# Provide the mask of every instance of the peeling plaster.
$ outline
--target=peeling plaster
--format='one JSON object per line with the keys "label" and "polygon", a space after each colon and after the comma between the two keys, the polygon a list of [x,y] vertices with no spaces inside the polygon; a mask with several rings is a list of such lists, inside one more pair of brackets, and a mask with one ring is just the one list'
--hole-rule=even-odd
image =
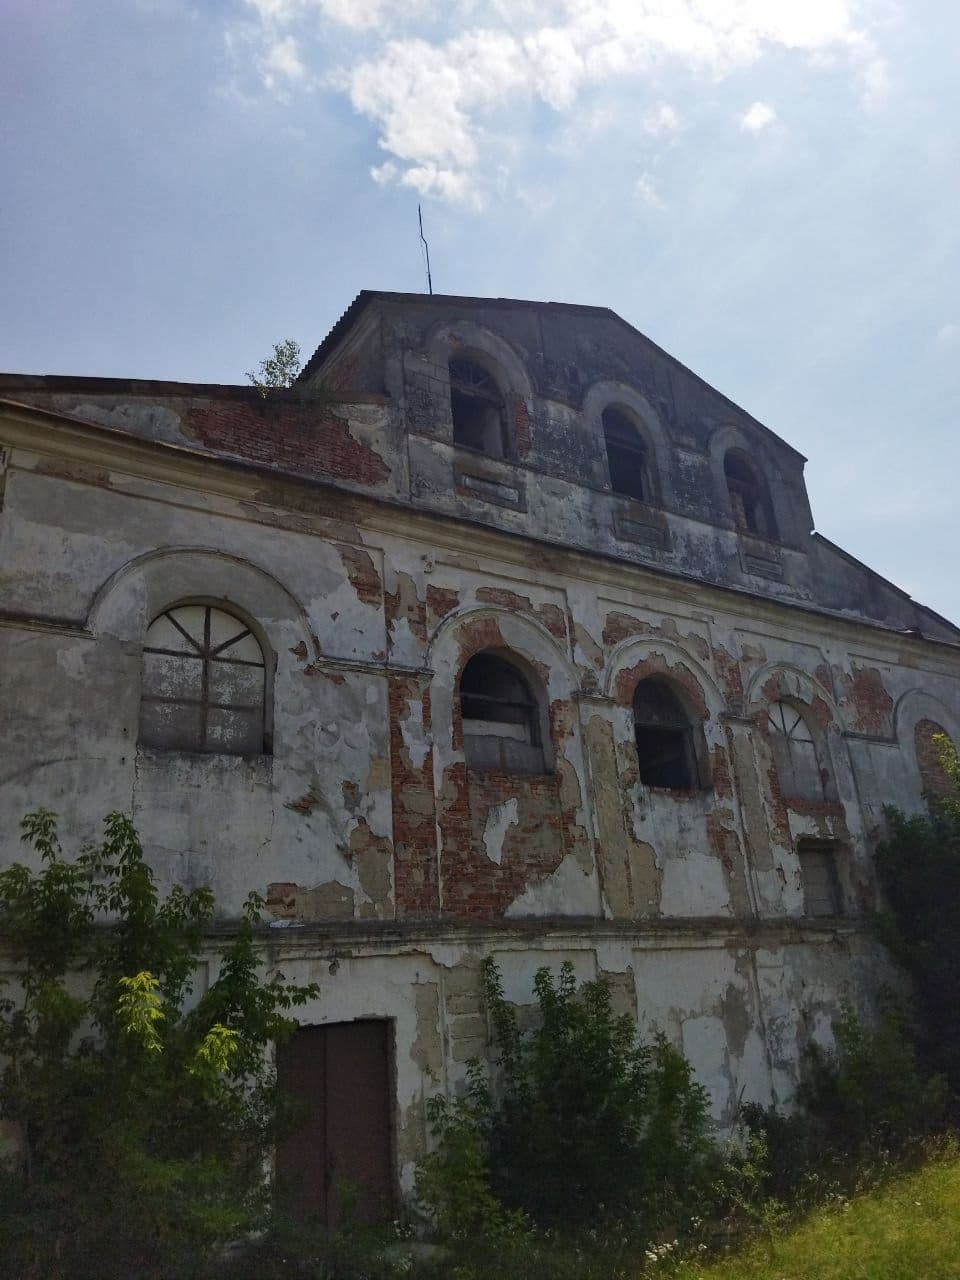
{"label": "peeling plaster", "polygon": [[492,806],[488,812],[483,837],[483,842],[488,858],[499,866],[502,859],[504,838],[509,827],[518,825],[518,802],[516,797],[512,797],[501,804]]}

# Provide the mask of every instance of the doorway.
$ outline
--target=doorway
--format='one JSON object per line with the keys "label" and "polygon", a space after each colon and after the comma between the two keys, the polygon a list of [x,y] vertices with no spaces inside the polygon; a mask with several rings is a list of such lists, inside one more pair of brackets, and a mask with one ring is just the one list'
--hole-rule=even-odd
{"label": "doorway", "polygon": [[385,1020],[364,1020],[353,1022],[301,1027],[277,1052],[278,1085],[303,1108],[296,1128],[277,1145],[276,1190],[282,1206],[299,1219],[333,1230],[344,1218],[369,1224],[390,1216],[395,1201],[391,1133],[391,1023]]}

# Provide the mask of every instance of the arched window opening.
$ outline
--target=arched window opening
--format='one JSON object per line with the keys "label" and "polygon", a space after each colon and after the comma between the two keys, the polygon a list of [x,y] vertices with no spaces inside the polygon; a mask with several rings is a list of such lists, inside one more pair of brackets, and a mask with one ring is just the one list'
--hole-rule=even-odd
{"label": "arched window opening", "polygon": [[545,773],[545,761],[541,738],[539,707],[526,679],[512,663],[492,652],[481,652],[470,659],[463,670],[460,682],[460,703],[464,736],[464,752],[469,768],[496,769],[517,773]]}
{"label": "arched window opening", "polygon": [[825,798],[824,778],[821,769],[815,741],[810,729],[800,712],[791,704],[780,701],[772,703],[768,710],[768,725],[781,788],[784,796],[804,799],[821,800]]}
{"label": "arched window opening", "polygon": [[478,450],[492,457],[501,458],[507,455],[506,417],[503,397],[495,380],[482,366],[470,360],[456,358],[449,361],[450,392],[454,443]]}
{"label": "arched window opening", "polygon": [[611,487],[614,492],[642,501],[650,501],[653,497],[650,479],[648,451],[646,445],[629,417],[620,408],[608,407],[602,412],[602,423],[608,460]]}
{"label": "arched window opening", "polygon": [[665,681],[653,677],[639,682],[634,696],[633,709],[640,778],[645,785],[680,791],[691,791],[698,785],[696,757],[693,740],[693,728],[681,701]]}
{"label": "arched window opening", "polygon": [[261,646],[245,622],[222,609],[206,604],[183,604],[164,611],[148,627],[143,650],[143,677],[139,740],[143,746],[179,751],[259,754],[265,751],[265,663]]}
{"label": "arched window opening", "polygon": [[729,451],[724,460],[724,471],[735,524],[738,530],[764,537],[776,537],[772,517],[761,480],[745,457],[737,451]]}
{"label": "arched window opening", "polygon": [[824,917],[842,914],[844,909],[843,897],[837,865],[837,847],[833,842],[803,839],[798,844],[798,858],[805,916]]}
{"label": "arched window opening", "polygon": [[941,797],[950,795],[954,788],[953,780],[945,768],[942,759],[942,747],[951,745],[945,730],[937,723],[928,719],[922,719],[916,723],[914,731],[914,744],[924,795]]}

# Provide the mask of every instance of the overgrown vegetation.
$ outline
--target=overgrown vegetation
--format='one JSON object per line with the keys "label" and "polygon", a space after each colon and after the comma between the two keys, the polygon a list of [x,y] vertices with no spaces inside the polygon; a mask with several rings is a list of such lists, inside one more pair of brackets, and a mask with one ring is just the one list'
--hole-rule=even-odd
{"label": "overgrown vegetation", "polygon": [[246,371],[245,376],[265,396],[270,390],[288,388],[294,383],[302,368],[302,358],[300,346],[294,339],[286,339],[273,345],[271,354],[259,361],[258,372]]}
{"label": "overgrown vegetation", "polygon": [[946,1077],[955,1098],[960,1094],[960,937],[960,756],[947,738],[939,738],[941,764],[956,787],[951,795],[930,798],[928,813],[909,817],[894,809],[887,809],[888,837],[877,849],[876,866],[888,907],[879,920],[883,938],[911,977],[916,1003],[919,1053],[925,1067]]}
{"label": "overgrown vegetation", "polygon": [[262,904],[251,895],[238,931],[223,949],[218,978],[188,1006],[199,969],[204,935],[214,916],[211,891],[176,889],[161,899],[131,820],[116,812],[105,818],[103,841],[68,860],[60,848],[54,814],[40,809],[23,820],[23,836],[39,855],[39,871],[17,863],[0,873],[0,929],[22,977],[18,991],[0,1000],[0,1055],[6,1063],[0,1084],[0,1114],[19,1134],[20,1146],[0,1180],[0,1270],[19,1280],[123,1276],[192,1277],[218,1246],[264,1225],[270,1204],[263,1163],[276,1135],[280,1104],[266,1049],[296,1025],[286,1013],[315,994],[315,988],[262,980],[253,927]]}
{"label": "overgrown vegetation", "polygon": [[720,1162],[707,1136],[707,1098],[683,1056],[660,1035],[649,1045],[639,1043],[634,1019],[614,1013],[609,987],[602,981],[588,982],[578,989],[571,964],[565,963],[556,979],[543,967],[533,983],[538,1015],[535,1026],[527,1035],[520,1032],[515,1008],[505,999],[497,966],[488,958],[482,969],[485,1002],[496,1037],[492,1078],[478,1063],[471,1064],[467,1094],[455,1103],[435,1098],[428,1113],[440,1148],[422,1164],[417,1189],[431,1216],[449,1237],[520,1235],[534,1227],[557,1229],[631,1216],[635,1230],[650,1235],[685,1218],[711,1192]]}

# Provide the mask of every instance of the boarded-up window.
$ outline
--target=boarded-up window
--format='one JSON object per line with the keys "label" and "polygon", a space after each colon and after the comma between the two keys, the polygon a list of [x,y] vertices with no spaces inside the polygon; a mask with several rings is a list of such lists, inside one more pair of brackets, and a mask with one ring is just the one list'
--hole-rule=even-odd
{"label": "boarded-up window", "polygon": [[646,446],[634,425],[623,411],[609,406],[601,415],[607,454],[611,486],[613,492],[644,501],[651,501],[653,497],[648,466],[648,454]]}
{"label": "boarded-up window", "polygon": [[802,714],[791,704],[779,700],[770,705],[768,712],[768,723],[782,794],[788,798],[824,800],[824,783],[814,738]]}
{"label": "boarded-up window", "polygon": [[640,779],[645,785],[681,791],[691,790],[697,786],[697,772],[692,726],[684,707],[667,682],[656,678],[650,678],[639,682],[635,693],[633,707]]}
{"label": "boarded-up window", "polygon": [[506,420],[504,401],[498,386],[491,374],[479,364],[465,359],[452,359],[449,363],[451,410],[454,443],[472,448],[495,458],[505,457],[508,452],[505,424]]}
{"label": "boarded-up window", "polygon": [[246,623],[231,614],[208,604],[185,604],[165,611],[148,627],[143,652],[143,677],[139,741],[145,746],[170,750],[254,754],[265,751],[265,667],[262,649]]}
{"label": "boarded-up window", "polygon": [[802,840],[798,847],[798,853],[805,914],[809,916],[821,917],[841,914],[844,908],[837,866],[837,847],[830,842]]}
{"label": "boarded-up window", "polygon": [[464,750],[467,764],[473,768],[497,769],[517,773],[540,773],[545,771],[545,759],[541,740],[538,705],[526,679],[512,663],[497,654],[483,651],[471,658],[465,666],[460,683],[460,703],[464,736]]}

